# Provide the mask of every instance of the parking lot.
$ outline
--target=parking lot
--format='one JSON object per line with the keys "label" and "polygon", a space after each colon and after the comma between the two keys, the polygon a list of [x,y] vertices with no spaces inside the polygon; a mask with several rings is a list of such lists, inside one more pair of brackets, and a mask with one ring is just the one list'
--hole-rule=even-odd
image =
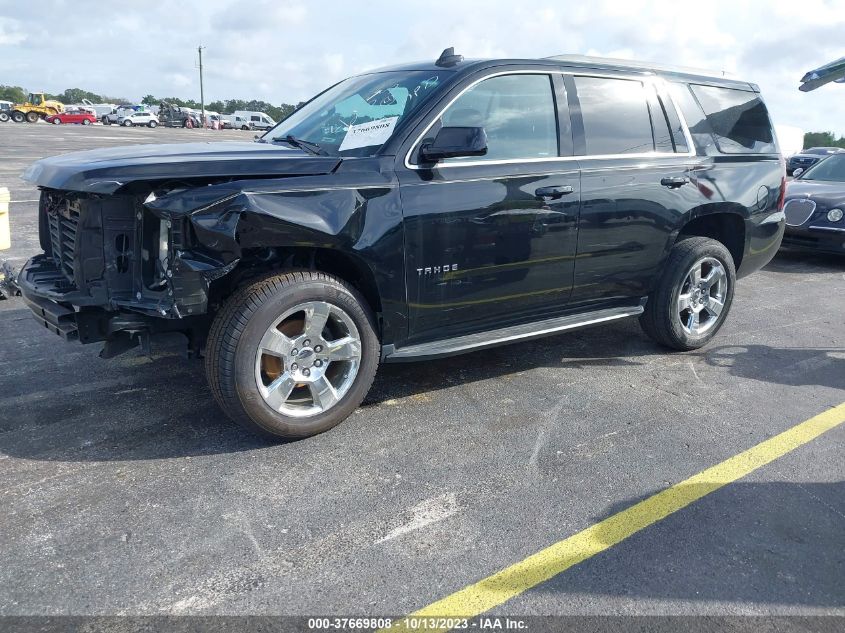
{"label": "parking lot", "polygon": [[[288,614],[401,615],[419,610],[776,435],[845,401],[845,259],[783,252],[763,270],[739,283],[731,315],[715,341],[695,353],[669,353],[646,338],[634,320],[434,362],[383,366],[365,404],[336,430],[301,441],[272,446],[244,434],[215,406],[199,363],[175,355],[149,358],[133,351],[108,362],[98,359],[99,346],[68,344],[39,328],[19,299],[0,304],[0,614]],[[517,615],[636,614],[845,615],[845,425],[838,425],[664,518],[649,523],[619,542],[610,539],[592,555],[546,582],[528,583],[513,598],[494,607],[492,613]],[[37,192],[17,177],[27,164],[46,155],[120,144],[248,139],[248,132],[8,124],[0,124],[0,185],[11,188],[12,249],[0,254],[17,267],[37,250]]]}

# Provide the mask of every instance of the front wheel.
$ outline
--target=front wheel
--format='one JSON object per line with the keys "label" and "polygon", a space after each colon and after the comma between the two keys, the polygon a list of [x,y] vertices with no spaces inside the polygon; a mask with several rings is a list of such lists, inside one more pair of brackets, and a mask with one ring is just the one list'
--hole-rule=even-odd
{"label": "front wheel", "polygon": [[8,113],[4,111],[0,111],[0,122],[8,122],[10,117]]}
{"label": "front wheel", "polygon": [[206,348],[206,373],[216,400],[232,419],[254,432],[268,438],[303,438],[325,431],[340,423],[356,409],[369,390],[378,367],[380,348],[372,314],[364,299],[354,289],[335,277],[317,271],[296,271],[268,276],[242,289],[229,299],[212,324]]}
{"label": "front wheel", "polygon": [[82,121],[82,125],[86,126],[91,124],[91,121],[88,119],[83,119]]}
{"label": "front wheel", "polygon": [[26,113],[26,121],[30,123],[35,123],[39,120],[39,116],[37,112],[31,111]]}
{"label": "front wheel", "polygon": [[131,127],[133,126],[133,122],[129,120],[126,120],[123,122],[123,126],[126,127]]}
{"label": "front wheel", "polygon": [[59,125],[63,122],[58,118],[54,118],[51,122],[55,125]]}
{"label": "front wheel", "polygon": [[149,129],[150,128],[153,128],[157,127],[158,123],[154,121],[150,121],[148,124]]}
{"label": "front wheel", "polygon": [[702,237],[689,237],[678,242],[673,248],[665,264],[662,277],[657,287],[650,296],[640,322],[645,332],[657,342],[671,348],[684,351],[700,348],[713,338],[724,322],[731,307],[736,281],[736,274],[733,258],[725,246],[716,240]]}

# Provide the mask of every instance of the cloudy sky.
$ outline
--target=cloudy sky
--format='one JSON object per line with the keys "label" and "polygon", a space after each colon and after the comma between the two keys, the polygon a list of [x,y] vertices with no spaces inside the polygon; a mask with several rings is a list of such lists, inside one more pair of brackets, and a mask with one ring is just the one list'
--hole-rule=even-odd
{"label": "cloudy sky", "polygon": [[593,0],[576,2],[541,0],[427,0],[422,2],[265,0],[141,1],[42,0],[35,2],[0,0],[0,84],[20,85],[31,90],[59,92],[71,86],[138,101],[146,93],[199,98],[195,46],[204,44],[206,100],[241,98],[297,103],[344,76],[384,65],[435,57],[450,44],[467,57],[542,57],[565,52],[640,59],[730,71],[761,86],[776,123],[845,134],[845,84],[831,84],[807,95],[796,90],[803,72],[845,55],[845,0],[711,0],[706,3],[677,0]]}

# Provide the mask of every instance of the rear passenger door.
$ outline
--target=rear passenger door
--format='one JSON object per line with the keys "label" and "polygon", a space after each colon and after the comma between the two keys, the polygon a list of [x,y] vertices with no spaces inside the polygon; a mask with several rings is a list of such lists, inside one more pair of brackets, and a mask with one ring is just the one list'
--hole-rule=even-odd
{"label": "rear passenger door", "polygon": [[699,202],[701,195],[690,182],[689,173],[697,163],[692,146],[662,82],[647,76],[593,75],[584,73],[567,77],[576,154],[581,166],[581,209],[575,277],[571,301],[572,306],[622,303],[648,295],[664,258],[667,241],[680,216]]}

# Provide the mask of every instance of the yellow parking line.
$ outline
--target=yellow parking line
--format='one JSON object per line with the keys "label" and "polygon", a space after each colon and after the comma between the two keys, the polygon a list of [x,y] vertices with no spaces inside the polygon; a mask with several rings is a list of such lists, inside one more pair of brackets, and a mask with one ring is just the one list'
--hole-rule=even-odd
{"label": "yellow parking line", "polygon": [[[728,484],[734,482],[845,422],[845,402],[693,476],[536,553],[472,585],[466,587],[409,615],[411,618],[434,617],[473,617],[491,609],[550,579],[573,566],[619,543],[630,536]],[[428,631],[445,629],[427,628]]]}

